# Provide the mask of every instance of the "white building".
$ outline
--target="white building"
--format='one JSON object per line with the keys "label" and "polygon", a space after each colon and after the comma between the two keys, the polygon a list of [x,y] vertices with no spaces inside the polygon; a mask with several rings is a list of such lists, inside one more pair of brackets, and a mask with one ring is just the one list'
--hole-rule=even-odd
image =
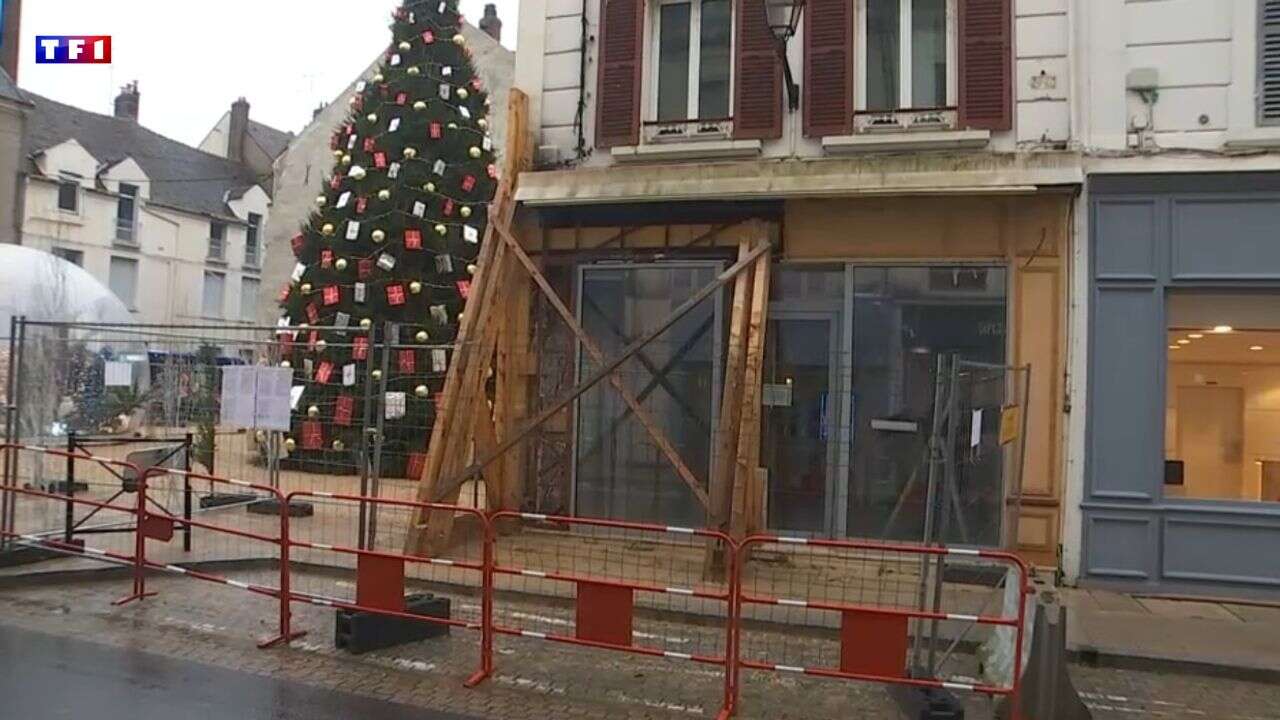
{"label": "white building", "polygon": [[28,93],[31,103],[25,149],[27,168],[23,190],[21,244],[53,253],[82,267],[105,284],[127,305],[137,323],[240,326],[254,323],[261,287],[263,233],[272,201],[253,169],[166,138],[138,124],[140,95],[132,84],[116,99],[114,116],[100,115]]}

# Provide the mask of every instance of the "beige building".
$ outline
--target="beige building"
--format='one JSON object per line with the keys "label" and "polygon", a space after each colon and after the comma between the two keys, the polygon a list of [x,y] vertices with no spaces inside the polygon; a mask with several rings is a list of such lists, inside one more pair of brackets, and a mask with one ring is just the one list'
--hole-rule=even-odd
{"label": "beige building", "polygon": [[18,88],[4,69],[0,68],[0,243],[17,243],[21,232],[20,214],[16,210],[21,204],[19,176],[22,170],[21,162],[23,139],[31,103]]}

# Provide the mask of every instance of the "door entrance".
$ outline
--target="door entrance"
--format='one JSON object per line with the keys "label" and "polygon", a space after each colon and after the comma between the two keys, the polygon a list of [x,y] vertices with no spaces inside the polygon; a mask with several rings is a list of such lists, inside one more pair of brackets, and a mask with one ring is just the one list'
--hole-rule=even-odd
{"label": "door entrance", "polygon": [[791,312],[771,308],[767,330],[762,399],[762,467],[767,468],[767,519],[769,528],[794,534],[825,535],[831,532],[832,470],[839,440],[835,389],[838,385],[837,362],[838,314]]}

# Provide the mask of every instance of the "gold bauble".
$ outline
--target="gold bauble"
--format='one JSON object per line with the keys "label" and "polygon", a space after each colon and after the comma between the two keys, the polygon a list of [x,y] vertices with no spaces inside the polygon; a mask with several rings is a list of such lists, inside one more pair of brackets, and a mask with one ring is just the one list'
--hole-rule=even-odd
{"label": "gold bauble", "polygon": [[447,225],[441,224],[437,224],[434,229],[436,233],[442,236],[446,235],[448,231]]}
{"label": "gold bauble", "polygon": [[335,261],[335,268],[340,271],[345,270],[348,266],[348,261],[344,258],[340,258]]}
{"label": "gold bauble", "polygon": [[300,329],[305,330],[309,328],[311,326],[307,323],[302,323],[298,326],[299,328]]}
{"label": "gold bauble", "polygon": [[478,266],[474,264],[470,264],[465,268],[470,275],[474,275],[478,270]]}
{"label": "gold bauble", "polygon": [[367,175],[367,171],[363,167],[358,167],[353,169],[353,170],[350,176],[359,181],[365,179]]}
{"label": "gold bauble", "polygon": [[318,406],[312,405],[307,409],[307,415],[312,418],[317,418],[320,414],[320,410]]}
{"label": "gold bauble", "polygon": [[384,189],[379,191],[378,196],[379,200],[384,201],[390,200],[392,194],[389,189]]}
{"label": "gold bauble", "polygon": [[352,162],[352,156],[349,154],[344,154],[341,159],[341,163],[344,165],[350,165]]}
{"label": "gold bauble", "polygon": [[324,206],[327,202],[327,198],[322,195],[317,197],[315,202],[317,206]]}
{"label": "gold bauble", "polygon": [[461,99],[466,100],[469,96],[469,91],[465,88],[459,88],[457,91],[457,96]]}
{"label": "gold bauble", "polygon": [[372,240],[376,243],[381,243],[385,241],[386,237],[386,233],[382,229],[378,229],[373,231],[371,235]]}
{"label": "gold bauble", "polygon": [[296,441],[291,438],[287,438],[284,444],[286,451],[292,452],[296,450]]}
{"label": "gold bauble", "polygon": [[409,289],[412,294],[420,294],[422,290],[422,285],[419,281],[414,281],[409,284]]}
{"label": "gold bauble", "polygon": [[429,388],[425,385],[420,385],[415,388],[415,393],[418,397],[423,398],[427,397],[429,394]]}
{"label": "gold bauble", "polygon": [[423,187],[425,191],[431,193],[435,193],[437,189],[436,183],[432,182],[427,182]]}
{"label": "gold bauble", "polygon": [[409,76],[418,76],[421,71],[417,66],[410,66],[406,71]]}
{"label": "gold bauble", "polygon": [[378,115],[375,113],[370,113],[366,118],[369,123],[377,123],[378,119]]}
{"label": "gold bauble", "polygon": [[300,291],[304,294],[310,294],[313,288],[310,283],[305,283],[300,286]]}
{"label": "gold bauble", "polygon": [[470,156],[474,159],[478,159],[482,156],[483,152],[480,147],[472,146],[469,151]]}
{"label": "gold bauble", "polygon": [[418,151],[413,147],[406,147],[403,152],[403,156],[407,159],[413,159],[417,157]]}
{"label": "gold bauble", "polygon": [[267,439],[267,434],[263,431],[257,431],[255,434],[255,438],[258,443],[265,443]]}
{"label": "gold bauble", "polygon": [[380,73],[376,73],[372,78],[373,83],[382,83],[386,78]]}
{"label": "gold bauble", "polygon": [[465,312],[459,312],[457,316],[457,320],[460,324],[462,322],[465,316]]}
{"label": "gold bauble", "polygon": [[285,360],[280,363],[280,367],[285,368],[291,368],[292,366],[290,361],[289,360]]}
{"label": "gold bauble", "polygon": [[364,330],[368,330],[372,328],[372,320],[368,318],[365,318],[360,321],[360,327]]}
{"label": "gold bauble", "polygon": [[428,105],[425,101],[419,100],[414,103],[413,108],[417,111],[421,112],[427,109]]}
{"label": "gold bauble", "polygon": [[463,206],[460,210],[460,215],[464,218],[470,218],[473,213],[471,207],[467,206]]}
{"label": "gold bauble", "polygon": [[407,41],[401,41],[398,45],[398,49],[403,52],[407,52],[412,49],[412,44]]}
{"label": "gold bauble", "polygon": [[478,127],[482,129],[487,129],[489,124],[487,118],[480,118],[477,122]]}
{"label": "gold bauble", "polygon": [[466,41],[465,37],[460,33],[453,36],[453,41],[456,45],[461,46],[465,45]]}
{"label": "gold bauble", "polygon": [[330,236],[334,235],[335,231],[335,226],[331,223],[325,223],[321,228],[321,234],[325,236]]}
{"label": "gold bauble", "polygon": [[380,380],[382,377],[382,372],[379,368],[372,371],[371,375],[374,380]]}
{"label": "gold bauble", "polygon": [[335,149],[333,152],[334,157],[339,160],[343,157],[345,153],[342,149]]}
{"label": "gold bauble", "polygon": [[454,130],[459,129],[459,125],[455,122],[449,122],[447,125],[448,128]]}
{"label": "gold bauble", "polygon": [[343,451],[345,448],[345,444],[340,440],[334,440],[332,444],[333,450],[338,451]]}
{"label": "gold bauble", "polygon": [[416,341],[419,343],[426,343],[429,339],[429,334],[424,330],[418,332],[415,337]]}

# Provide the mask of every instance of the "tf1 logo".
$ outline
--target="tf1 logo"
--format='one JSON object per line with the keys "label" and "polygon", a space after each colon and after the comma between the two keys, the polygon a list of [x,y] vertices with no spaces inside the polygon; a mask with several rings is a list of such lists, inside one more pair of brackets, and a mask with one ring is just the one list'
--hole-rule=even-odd
{"label": "tf1 logo", "polygon": [[37,64],[110,64],[112,60],[112,36],[36,36]]}

